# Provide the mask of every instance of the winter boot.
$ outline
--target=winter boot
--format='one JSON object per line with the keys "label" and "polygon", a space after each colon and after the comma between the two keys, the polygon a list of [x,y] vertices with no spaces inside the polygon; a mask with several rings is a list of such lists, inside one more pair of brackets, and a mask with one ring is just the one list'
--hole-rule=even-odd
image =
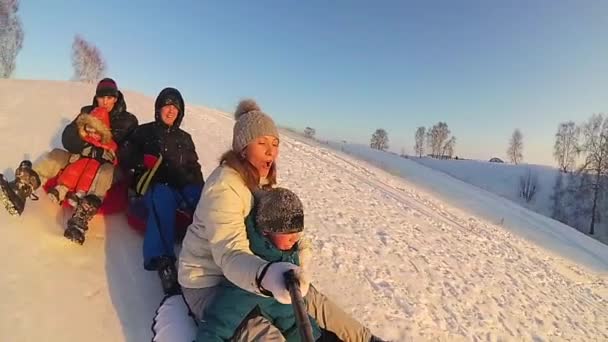
{"label": "winter boot", "polygon": [[10,182],[7,181],[1,173],[0,176],[0,199],[8,212],[14,216],[20,216],[24,209],[27,198],[31,196],[33,200],[37,200],[38,198],[33,192],[42,184],[37,173],[32,168],[32,163],[28,160],[23,160],[15,172],[15,180]]}
{"label": "winter boot", "polygon": [[49,190],[47,194],[48,197],[51,201],[52,202],[56,204],[61,204],[60,194],[57,188],[53,188]]}
{"label": "winter boot", "polygon": [[61,204],[66,197],[66,193],[68,192],[68,188],[66,186],[60,185],[55,186],[55,187],[48,191],[47,195],[52,202],[57,204]]}
{"label": "winter boot", "polygon": [[85,195],[85,193],[81,191],[79,191],[75,193],[73,192],[67,193],[69,194],[65,197],[71,207],[76,208],[82,199]]}
{"label": "winter boot", "polygon": [[68,239],[82,245],[85,240],[85,233],[88,229],[88,224],[101,206],[102,202],[100,198],[94,195],[86,195],[80,202],[76,208],[72,216],[68,221],[67,228],[64,233],[64,236]]}
{"label": "winter boot", "polygon": [[370,342],[388,342],[390,341],[386,341],[376,336],[372,336],[372,339],[371,337]]}
{"label": "winter boot", "polygon": [[169,295],[169,296],[181,293],[181,289],[178,283],[177,276],[177,270],[175,266],[175,262],[173,258],[165,256],[159,258],[157,263],[158,267],[157,271],[161,280],[161,284],[165,295]]}

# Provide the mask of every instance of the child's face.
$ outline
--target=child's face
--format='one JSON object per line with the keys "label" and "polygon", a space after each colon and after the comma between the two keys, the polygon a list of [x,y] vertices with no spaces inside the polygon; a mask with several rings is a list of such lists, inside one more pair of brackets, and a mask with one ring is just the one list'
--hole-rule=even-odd
{"label": "child's face", "polygon": [[96,140],[101,140],[101,138],[100,134],[97,133],[94,129],[87,125],[86,127],[85,125],[85,131],[86,131],[88,136],[93,139]]}
{"label": "child's face", "polygon": [[297,232],[295,233],[264,233],[267,237],[273,244],[277,248],[280,250],[285,251],[291,250],[295,244],[300,240],[301,233]]}
{"label": "child's face", "polygon": [[179,109],[175,106],[171,104],[161,107],[161,108],[160,112],[162,121],[168,126],[173,126],[173,125],[179,114]]}

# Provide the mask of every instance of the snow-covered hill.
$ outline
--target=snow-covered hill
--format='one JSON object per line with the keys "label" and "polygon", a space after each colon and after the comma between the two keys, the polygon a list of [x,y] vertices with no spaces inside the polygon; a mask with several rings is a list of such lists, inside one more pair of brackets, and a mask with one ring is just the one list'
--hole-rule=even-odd
{"label": "snow-covered hill", "polygon": [[[411,177],[401,178],[334,150],[284,135],[279,160],[279,183],[299,194],[305,206],[307,229],[315,245],[314,276],[318,287],[379,335],[396,340],[608,340],[608,247],[588,238],[564,243],[570,246],[562,258],[558,249],[551,252],[490,221],[472,215],[471,199],[480,199],[479,188],[453,184],[456,180],[412,162],[401,169]],[[3,267],[0,283],[0,341],[149,341],[151,319],[161,298],[161,291],[156,275],[142,269],[141,238],[130,230],[122,215],[95,218],[84,247],[73,244],[62,238],[62,225],[68,217],[43,196],[38,202],[29,202],[24,215],[17,219],[0,212],[0,257]],[[68,82],[0,80],[0,170],[11,175],[18,162],[25,157],[36,159],[45,151],[59,144],[61,129],[91,97],[94,87]],[[228,115],[200,107],[188,107],[184,127],[193,135],[206,176],[216,166],[220,155],[230,144],[233,120]],[[152,118],[153,99],[136,93],[124,92],[129,107],[144,123]],[[449,204],[454,198],[439,199],[426,183],[430,176],[443,187],[453,187],[452,196],[462,196],[462,203],[458,208]],[[500,201],[491,201],[485,204],[510,215],[514,210]],[[559,230],[554,233],[564,239],[570,238]],[[521,211],[519,217],[535,214]],[[602,260],[593,263],[590,254]],[[507,216],[515,224],[522,222]],[[524,225],[518,231],[530,229]]]}

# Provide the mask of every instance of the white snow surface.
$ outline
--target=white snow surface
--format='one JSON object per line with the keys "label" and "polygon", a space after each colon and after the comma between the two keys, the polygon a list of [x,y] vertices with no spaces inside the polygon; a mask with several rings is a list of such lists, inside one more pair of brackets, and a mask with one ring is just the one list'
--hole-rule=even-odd
{"label": "white snow surface", "polygon": [[[279,184],[296,192],[305,204],[306,229],[314,241],[314,283],[327,295],[380,336],[397,341],[443,340],[608,341],[608,247],[583,235],[569,235],[558,223],[520,207],[515,208],[503,199],[411,161],[399,165],[400,177],[326,147],[286,134],[282,137],[279,161]],[[163,296],[156,273],[142,270],[142,238],[127,227],[124,215],[94,218],[84,246],[75,245],[61,236],[68,216],[42,195],[38,202],[30,201],[20,219],[0,211],[0,255],[3,267],[0,283],[0,341],[150,341],[153,314]],[[93,98],[94,86],[69,82],[0,80],[0,160],[3,172],[12,179],[15,166],[25,157],[35,160],[48,149],[60,146],[61,129]],[[232,116],[211,109],[189,106],[182,127],[192,134],[206,176],[210,174],[222,152],[230,146],[233,121]],[[143,124],[153,118],[153,99],[127,90],[125,95],[129,108]],[[483,211],[498,211],[510,225],[500,226]],[[546,244],[539,237],[542,232],[557,236]]]}
{"label": "white snow surface", "polygon": [[[508,188],[514,187],[521,168],[515,168],[514,172],[503,172],[491,173],[492,165],[481,170],[474,165],[481,162],[460,163],[460,161],[445,162],[403,158],[391,153],[382,152],[362,145],[351,144],[329,143],[332,148],[357,157],[415,184],[419,187],[443,199],[446,203],[505,228],[555,253],[603,273],[608,272],[608,247],[571,227],[523,207],[515,198],[506,195],[517,190]],[[533,169],[543,175],[539,179],[541,186],[554,181],[553,175],[541,165]],[[548,200],[546,193],[540,193],[544,196],[544,200]],[[432,168],[427,167],[422,164],[430,164]],[[435,168],[443,170],[438,172]]]}
{"label": "white snow surface", "polygon": [[[528,164],[493,163],[474,160],[441,160],[430,158],[413,158],[412,160],[434,169],[448,174],[467,183],[471,184],[510,200],[522,206],[550,218],[552,213],[554,185],[557,177],[560,173],[558,169],[549,166]],[[536,195],[529,203],[519,196],[520,184],[520,177],[525,176],[529,173],[537,176],[538,188]],[[602,221],[596,224],[595,234],[591,237],[608,244],[608,224]],[[562,174],[564,184],[568,181],[569,176]],[[578,180],[580,176],[573,176]]]}

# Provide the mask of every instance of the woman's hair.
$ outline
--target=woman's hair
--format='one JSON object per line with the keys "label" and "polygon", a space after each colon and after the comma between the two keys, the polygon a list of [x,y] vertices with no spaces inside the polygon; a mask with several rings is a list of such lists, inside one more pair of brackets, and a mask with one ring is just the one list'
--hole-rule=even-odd
{"label": "woman's hair", "polygon": [[[260,188],[260,178],[258,170],[243,156],[233,150],[229,150],[222,155],[220,159],[220,165],[225,165],[237,171],[245,183],[252,193]],[[276,165],[273,163],[266,178],[268,182],[263,188],[271,187],[276,184]]]}

